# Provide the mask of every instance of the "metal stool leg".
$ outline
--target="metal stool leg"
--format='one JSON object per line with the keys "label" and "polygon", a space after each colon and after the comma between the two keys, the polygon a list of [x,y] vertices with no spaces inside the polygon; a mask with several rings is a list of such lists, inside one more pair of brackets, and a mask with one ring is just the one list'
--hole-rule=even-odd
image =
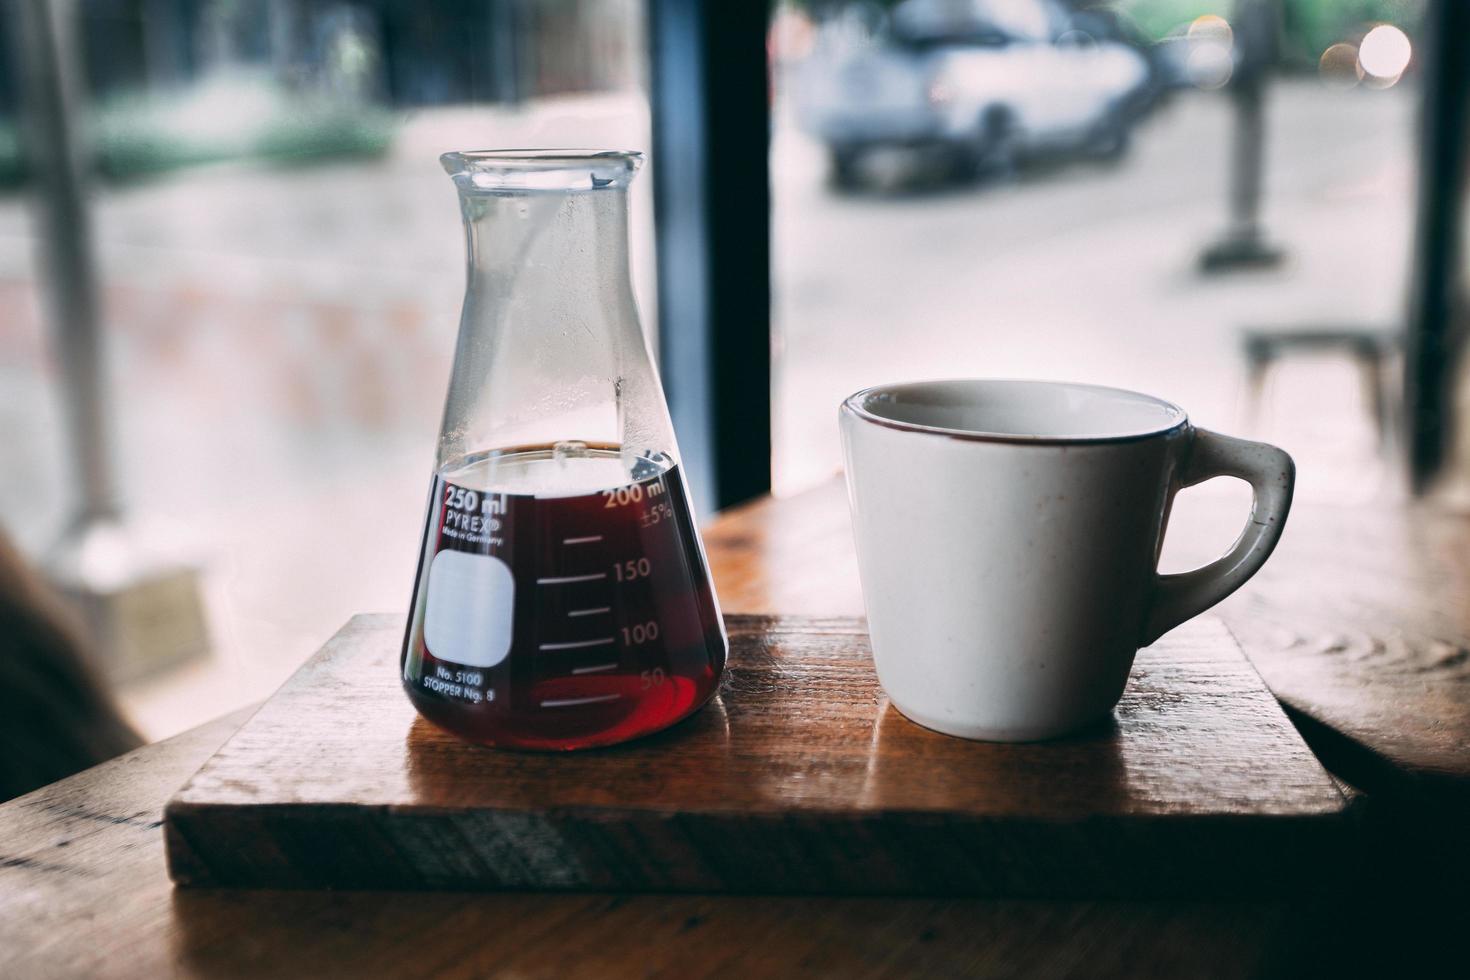
{"label": "metal stool leg", "polygon": [[1355,356],[1359,369],[1363,397],[1374,424],[1377,446],[1380,452],[1386,452],[1390,444],[1391,432],[1391,423],[1388,417],[1388,396],[1381,352],[1377,350],[1358,349]]}
{"label": "metal stool leg", "polygon": [[1245,350],[1246,365],[1247,403],[1246,424],[1249,431],[1255,432],[1260,429],[1263,409],[1265,385],[1268,371],[1274,359],[1274,354],[1262,345],[1249,344]]}

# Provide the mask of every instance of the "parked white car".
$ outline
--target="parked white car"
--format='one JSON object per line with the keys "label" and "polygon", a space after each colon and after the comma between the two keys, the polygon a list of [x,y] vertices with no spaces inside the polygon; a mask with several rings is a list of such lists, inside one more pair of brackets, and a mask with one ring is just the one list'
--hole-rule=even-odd
{"label": "parked white car", "polygon": [[943,150],[961,172],[1010,167],[1019,156],[1048,152],[1079,152],[1116,156],[1125,150],[1130,126],[1151,92],[1149,60],[1134,46],[1077,28],[1061,8],[1044,0],[911,0],[895,8],[887,31],[869,43],[820,45],[794,81],[800,122],[829,146],[834,178],[840,183],[853,183],[863,156],[881,147]]}

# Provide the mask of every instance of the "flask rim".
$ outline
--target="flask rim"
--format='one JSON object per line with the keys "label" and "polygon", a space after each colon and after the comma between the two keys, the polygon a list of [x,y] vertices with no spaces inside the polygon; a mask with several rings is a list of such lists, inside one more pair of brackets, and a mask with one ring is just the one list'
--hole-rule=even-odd
{"label": "flask rim", "polygon": [[575,192],[625,188],[644,162],[644,154],[640,151],[572,148],[539,148],[535,149],[497,149],[452,151],[440,155],[440,162],[462,193],[521,193],[533,191]]}

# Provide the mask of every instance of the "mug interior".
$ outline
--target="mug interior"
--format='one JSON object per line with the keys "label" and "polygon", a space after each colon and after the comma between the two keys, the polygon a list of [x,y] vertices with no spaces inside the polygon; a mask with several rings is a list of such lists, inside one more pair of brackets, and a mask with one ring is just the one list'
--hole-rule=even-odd
{"label": "mug interior", "polygon": [[949,380],[878,386],[855,393],[844,406],[865,420],[896,428],[968,438],[1029,442],[1093,442],[1143,438],[1172,430],[1187,423],[1187,414],[1176,405],[1149,395],[1101,386],[1054,382],[1002,380]]}

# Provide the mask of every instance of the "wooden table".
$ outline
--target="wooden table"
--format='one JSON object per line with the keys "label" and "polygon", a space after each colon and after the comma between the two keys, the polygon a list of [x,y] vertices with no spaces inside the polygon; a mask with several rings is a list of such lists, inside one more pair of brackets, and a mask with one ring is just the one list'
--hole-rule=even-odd
{"label": "wooden table", "polygon": [[[1305,905],[1274,901],[1114,902],[500,894],[174,891],[165,874],[159,825],[164,802],[245,718],[248,709],[0,806],[0,976],[435,975],[610,976],[1297,975],[1303,972],[1424,969],[1467,924],[1461,903],[1440,901],[1438,885],[1459,889],[1468,851],[1461,828],[1470,808],[1470,520],[1427,513],[1301,507],[1268,570],[1222,609],[1256,665],[1327,762],[1367,791],[1370,847],[1342,856],[1359,883],[1342,895]],[[840,487],[828,486],[789,500],[760,502],[720,517],[706,535],[721,600],[728,612],[850,614],[862,611]]]}
{"label": "wooden table", "polygon": [[[1309,740],[1332,769],[1376,795],[1470,808],[1470,517],[1395,505],[1337,507],[1308,503],[1295,507],[1279,548],[1256,578],[1218,608],[1269,687],[1307,730]],[[732,611],[779,609],[784,614],[861,614],[862,604],[842,483],[836,480],[789,500],[766,500],[724,514],[704,536],[723,603]],[[1238,526],[1242,516],[1221,502],[1207,504],[1209,522],[1224,529]],[[1201,562],[1214,557],[1203,544],[1186,541],[1185,553]]]}

